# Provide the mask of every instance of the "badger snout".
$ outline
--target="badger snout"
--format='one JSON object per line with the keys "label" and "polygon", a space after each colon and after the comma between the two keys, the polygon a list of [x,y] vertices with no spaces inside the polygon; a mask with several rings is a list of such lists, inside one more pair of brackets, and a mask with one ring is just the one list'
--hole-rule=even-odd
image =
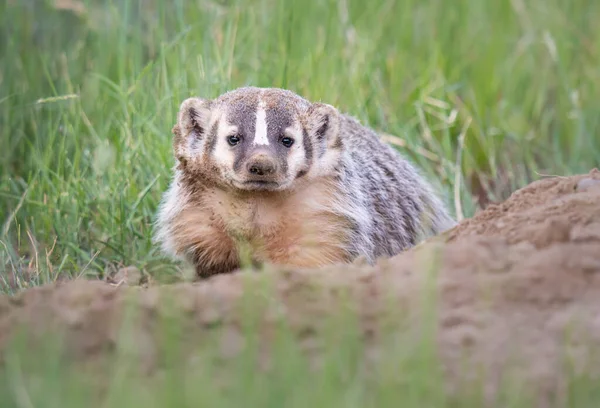
{"label": "badger snout", "polygon": [[237,179],[235,183],[235,187],[243,190],[263,191],[264,190],[272,191],[280,189],[285,179],[285,163],[281,163],[275,153],[277,153],[262,147],[251,151],[237,167],[236,172]]}
{"label": "badger snout", "polygon": [[259,178],[270,178],[276,175],[278,169],[276,161],[272,158],[265,154],[260,154],[250,158],[246,165],[246,169],[248,173],[248,176],[254,179]]}

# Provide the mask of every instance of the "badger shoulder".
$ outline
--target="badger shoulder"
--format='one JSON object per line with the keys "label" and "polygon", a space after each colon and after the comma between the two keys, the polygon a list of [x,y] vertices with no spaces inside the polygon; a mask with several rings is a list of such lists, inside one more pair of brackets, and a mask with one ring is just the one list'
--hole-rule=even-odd
{"label": "badger shoulder", "polygon": [[340,164],[345,178],[352,191],[360,192],[359,196],[372,220],[370,234],[374,244],[374,257],[393,255],[417,243],[423,239],[440,233],[454,226],[455,222],[451,216],[440,194],[409,159],[393,147],[383,141],[378,133],[352,116],[341,114],[340,134],[344,144],[344,153]]}

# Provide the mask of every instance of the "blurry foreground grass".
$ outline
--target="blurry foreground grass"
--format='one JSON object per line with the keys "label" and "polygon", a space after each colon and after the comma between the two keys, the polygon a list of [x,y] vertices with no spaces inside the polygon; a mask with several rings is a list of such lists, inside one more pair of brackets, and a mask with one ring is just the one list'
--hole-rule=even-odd
{"label": "blurry foreground grass", "polygon": [[[595,383],[583,373],[574,374],[565,364],[567,380],[560,389],[550,390],[529,386],[511,376],[511,364],[506,362],[501,372],[491,372],[484,367],[465,363],[465,369],[455,373],[454,384],[463,384],[450,393],[438,355],[436,299],[429,287],[417,298],[423,301],[400,310],[392,301],[385,312],[365,319],[344,291],[329,292],[336,306],[317,321],[289,322],[285,304],[270,289],[271,280],[259,278],[245,288],[243,298],[234,307],[236,312],[202,322],[174,307],[173,299],[162,297],[158,307],[151,309],[135,301],[135,293],[131,291],[131,302],[124,310],[119,332],[111,347],[93,347],[94,341],[84,341],[95,332],[83,333],[71,324],[70,335],[66,336],[48,321],[51,332],[43,331],[29,323],[16,332],[8,349],[3,350],[3,363],[0,367],[0,391],[2,408],[44,407],[49,408],[225,407],[388,407],[450,407],[454,408],[481,407],[596,407],[600,391]],[[493,384],[499,388],[492,396],[487,387]],[[321,289],[303,287],[301,291],[317,291]],[[324,297],[316,296],[317,302],[323,306]],[[39,321],[41,317],[29,316],[30,322]],[[76,310],[90,306],[72,305]],[[370,329],[363,326],[368,320]]]}
{"label": "blurry foreground grass", "polygon": [[16,280],[1,274],[0,285],[20,286],[55,280],[60,275],[102,277],[108,264],[134,264],[158,279],[181,275],[181,271],[161,258],[151,243],[151,224],[161,192],[166,188],[172,164],[170,131],[180,102],[189,95],[215,96],[231,88],[246,84],[289,88],[313,100],[329,102],[393,137],[389,138],[443,188],[452,207],[460,201],[465,217],[474,213],[478,202],[503,199],[514,189],[543,174],[573,174],[597,166],[600,153],[599,121],[600,63],[600,3],[578,0],[565,3],[557,0],[509,1],[376,0],[366,3],[356,0],[154,1],[0,0],[0,263],[7,272],[16,272]]}

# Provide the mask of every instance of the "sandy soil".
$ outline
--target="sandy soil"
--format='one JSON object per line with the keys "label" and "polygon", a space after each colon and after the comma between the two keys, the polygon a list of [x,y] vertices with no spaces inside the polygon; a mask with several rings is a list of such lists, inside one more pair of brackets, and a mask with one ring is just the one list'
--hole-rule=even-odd
{"label": "sandy soil", "polygon": [[486,391],[492,396],[501,380],[500,375],[509,360],[516,364],[512,376],[537,390],[542,405],[564,389],[564,357],[569,355],[576,370],[600,370],[592,351],[600,345],[600,170],[584,175],[543,179],[517,191],[505,203],[490,206],[447,233],[394,258],[382,261],[374,268],[358,265],[326,268],[318,271],[278,270],[218,276],[205,282],[145,288],[111,285],[104,282],[73,281],[27,290],[13,297],[0,297],[0,350],[4,347],[17,323],[23,323],[40,335],[48,328],[65,329],[70,352],[78,358],[101,355],[113,348],[125,298],[134,299],[143,306],[143,323],[139,327],[140,349],[151,371],[155,364],[155,349],[151,322],[161,307],[165,293],[174,294],[181,312],[189,321],[189,326],[209,330],[216,322],[233,327],[223,341],[222,353],[233,354],[239,349],[240,335],[236,328],[242,316],[239,305],[245,282],[271,278],[277,306],[266,305],[303,334],[316,332],[323,316],[336,307],[336,292],[347,289],[361,314],[361,327],[369,337],[376,337],[379,321],[391,299],[418,325],[422,310],[417,307],[428,271],[438,270],[434,288],[439,295],[437,306],[438,319],[437,344],[451,388],[472,376],[475,381],[481,373],[463,369],[465,359],[482,366],[486,374]]}

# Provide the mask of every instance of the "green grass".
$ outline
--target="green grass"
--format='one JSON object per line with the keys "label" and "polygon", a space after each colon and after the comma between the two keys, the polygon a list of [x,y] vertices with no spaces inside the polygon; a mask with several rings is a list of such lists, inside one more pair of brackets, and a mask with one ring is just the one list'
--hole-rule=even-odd
{"label": "green grass", "polygon": [[[72,7],[59,10],[52,1],[0,0],[0,291],[10,292],[67,277],[103,278],[108,268],[133,264],[158,281],[167,281],[183,277],[182,268],[167,261],[151,243],[152,225],[157,204],[168,183],[173,163],[170,132],[180,101],[194,94],[209,98],[241,85],[287,87],[310,99],[333,104],[379,130],[395,136],[400,149],[441,187],[454,211],[459,201],[465,217],[477,210],[477,200],[501,200],[517,188],[545,174],[576,174],[600,165],[600,69],[600,3],[591,1],[391,0],[334,0],[162,1],[151,0],[57,1]],[[328,354],[330,368],[315,378],[289,348],[289,339],[281,342],[279,363],[272,377],[256,377],[248,366],[229,367],[237,387],[231,394],[213,397],[228,407],[252,400],[260,406],[280,406],[280,399],[287,395],[301,407],[308,397],[321,406],[395,406],[405,396],[406,406],[440,406],[440,395],[425,380],[435,364],[427,353],[425,362],[395,347],[389,360],[390,368],[374,381],[382,388],[371,388],[360,374],[357,357]],[[2,377],[9,379],[11,394],[4,406],[63,406],[60,398],[87,400],[83,387],[68,387],[55,376],[59,361],[45,362],[46,382],[35,385],[31,405],[20,397],[20,353],[15,353]],[[208,373],[199,370],[184,375],[193,390],[180,405],[180,382],[164,383],[148,391],[147,384],[131,381],[104,406],[128,406],[125,401],[144,395],[157,407],[163,399],[181,407],[215,391]],[[399,380],[395,373],[416,368],[420,374]],[[336,378],[338,372],[350,372],[350,378]],[[315,392],[314,383],[327,385]],[[210,343],[202,351],[210,356]],[[82,13],[71,5],[81,4]]]}

